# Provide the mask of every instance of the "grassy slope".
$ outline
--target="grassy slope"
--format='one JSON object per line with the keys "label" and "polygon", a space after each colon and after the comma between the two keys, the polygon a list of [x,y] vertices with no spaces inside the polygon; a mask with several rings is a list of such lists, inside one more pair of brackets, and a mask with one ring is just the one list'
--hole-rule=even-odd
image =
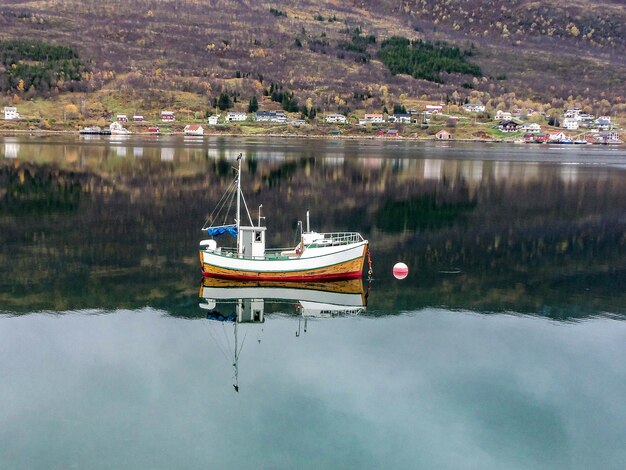
{"label": "grassy slope", "polygon": [[[626,79],[626,58],[618,52],[626,46],[626,9],[619,1],[553,1],[548,9],[542,2],[477,0],[444,1],[410,0],[400,3],[384,0],[366,0],[358,2],[291,0],[279,4],[229,0],[152,0],[138,4],[117,0],[102,3],[94,0],[51,0],[47,2],[5,2],[0,9],[0,37],[34,37],[75,45],[83,57],[91,60],[94,72],[91,87],[102,90],[77,103],[85,116],[96,119],[115,111],[153,113],[164,107],[201,112],[209,107],[212,98],[224,90],[241,95],[235,107],[243,110],[248,99],[273,80],[294,91],[302,104],[309,97],[321,110],[333,110],[343,103],[353,110],[377,110],[394,102],[414,103],[419,98],[440,99],[457,91],[460,95],[492,104],[520,105],[522,99],[544,104],[544,108],[558,108],[576,102],[600,112],[622,112]],[[357,27],[379,40],[367,50],[372,59],[382,38],[395,34],[477,46],[476,60],[487,76],[473,84],[474,91],[461,87],[470,77],[448,77],[444,87],[405,76],[391,76],[377,59],[361,63],[357,54],[341,50],[339,43],[351,40],[348,32]],[[372,97],[365,100],[354,98],[353,91],[367,92]],[[272,16],[270,7],[286,12],[286,16]],[[233,79],[237,70],[244,74],[242,79]],[[580,31],[577,37],[572,34],[572,24]],[[494,80],[497,75],[505,75],[507,80]],[[298,38],[303,47],[297,47],[294,39]]]}

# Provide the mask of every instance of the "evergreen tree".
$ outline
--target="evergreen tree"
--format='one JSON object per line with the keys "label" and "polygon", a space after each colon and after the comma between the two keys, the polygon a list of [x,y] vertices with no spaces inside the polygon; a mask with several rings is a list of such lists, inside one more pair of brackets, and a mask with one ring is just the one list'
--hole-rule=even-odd
{"label": "evergreen tree", "polygon": [[256,96],[253,96],[250,100],[248,107],[248,112],[252,113],[258,111],[259,108],[258,103]]}
{"label": "evergreen tree", "polygon": [[222,92],[219,97],[217,104],[218,108],[223,111],[232,108],[232,103],[230,97],[227,93]]}

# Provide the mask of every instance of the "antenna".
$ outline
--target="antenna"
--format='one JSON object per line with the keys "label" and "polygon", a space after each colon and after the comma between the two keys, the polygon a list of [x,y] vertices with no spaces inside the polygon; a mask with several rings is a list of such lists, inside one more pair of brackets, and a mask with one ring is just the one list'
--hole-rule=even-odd
{"label": "antenna", "polygon": [[260,204],[258,207],[258,225],[260,228],[261,224],[261,220],[266,218],[261,216],[261,209],[263,206],[263,204]]}

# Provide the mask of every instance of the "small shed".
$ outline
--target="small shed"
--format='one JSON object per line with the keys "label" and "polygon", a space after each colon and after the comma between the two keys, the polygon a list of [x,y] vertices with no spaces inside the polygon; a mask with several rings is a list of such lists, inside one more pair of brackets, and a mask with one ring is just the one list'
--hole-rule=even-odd
{"label": "small shed", "polygon": [[445,130],[441,130],[435,134],[435,138],[438,140],[451,140],[452,138],[452,134],[449,132]]}

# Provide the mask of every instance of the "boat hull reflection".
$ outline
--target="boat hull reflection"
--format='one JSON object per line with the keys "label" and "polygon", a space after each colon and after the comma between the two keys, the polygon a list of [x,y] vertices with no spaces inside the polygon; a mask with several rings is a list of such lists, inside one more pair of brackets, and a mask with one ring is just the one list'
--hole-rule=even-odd
{"label": "boat hull reflection", "polygon": [[[303,316],[314,316],[323,317],[343,315],[353,315],[361,313],[365,310],[367,299],[367,293],[364,289],[362,279],[357,279],[327,282],[313,282],[301,283],[266,281],[238,281],[215,278],[203,278],[200,288],[200,307],[210,311],[214,310],[217,303],[239,303],[245,300],[256,302],[257,317],[263,317],[263,311],[258,312],[266,302],[296,304],[297,313]],[[235,317],[231,321],[244,322]]]}

